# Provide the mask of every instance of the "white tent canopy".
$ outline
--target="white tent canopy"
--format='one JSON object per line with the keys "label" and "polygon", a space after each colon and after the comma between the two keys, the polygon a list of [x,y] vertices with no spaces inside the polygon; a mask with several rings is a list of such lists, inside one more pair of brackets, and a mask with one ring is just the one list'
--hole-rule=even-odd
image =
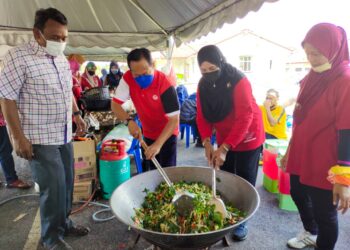
{"label": "white tent canopy", "polygon": [[163,50],[167,48],[167,40],[170,36],[174,36],[177,47],[183,42],[193,40],[214,31],[225,23],[232,23],[238,18],[242,18],[250,11],[258,11],[264,2],[273,2],[277,0],[25,0],[0,0],[0,45],[17,46],[31,39],[35,11],[40,8],[55,7],[66,15],[69,23],[69,44],[66,53],[80,53],[92,57],[103,57],[107,55],[125,55],[131,48],[140,47],[146,47],[152,50]]}

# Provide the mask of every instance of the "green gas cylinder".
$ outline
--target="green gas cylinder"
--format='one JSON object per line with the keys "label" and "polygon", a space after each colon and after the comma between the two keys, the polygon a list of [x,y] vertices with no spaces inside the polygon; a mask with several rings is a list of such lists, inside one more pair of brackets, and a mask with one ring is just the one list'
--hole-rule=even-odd
{"label": "green gas cylinder", "polygon": [[130,178],[130,159],[125,149],[126,144],[124,140],[108,140],[102,143],[102,147],[100,153],[100,161],[99,159],[100,172],[99,177],[104,199],[109,199],[116,188],[121,184]]}

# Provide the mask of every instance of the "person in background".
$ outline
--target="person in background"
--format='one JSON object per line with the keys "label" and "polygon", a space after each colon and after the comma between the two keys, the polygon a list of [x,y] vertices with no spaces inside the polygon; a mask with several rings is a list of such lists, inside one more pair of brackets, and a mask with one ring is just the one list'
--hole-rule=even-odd
{"label": "person in background", "polygon": [[185,85],[181,84],[180,85],[176,87],[176,90],[180,105],[180,107],[182,106],[183,102],[187,99],[189,95],[188,96],[188,91]]}
{"label": "person in background", "polygon": [[[249,182],[254,186],[257,178],[258,165],[263,143],[265,139],[261,112],[253,96],[251,86],[249,81],[245,75],[234,67],[227,63],[222,53],[216,45],[209,45],[200,49],[197,56],[198,62],[202,76],[198,85],[197,96],[197,124],[202,139],[206,157],[210,166],[235,174],[243,178]],[[246,239],[248,232],[247,226],[244,222],[236,228],[233,233],[233,240],[240,241]],[[218,147],[215,151],[211,143],[211,137],[215,128]]]}
{"label": "person in background", "polygon": [[282,165],[290,175],[291,195],[298,209],[304,229],[298,236],[289,240],[287,244],[290,248],[300,249],[311,246],[319,250],[334,250],[338,236],[338,210],[344,214],[350,207],[350,118],[349,114],[350,106],[350,75],[348,41],[344,28],[328,23],[320,23],[310,29],[302,43],[304,50],[312,68],[302,81],[301,86],[293,116],[294,117],[293,132],[289,147],[285,156],[281,161]]}
{"label": "person in background", "polygon": [[[100,79],[102,83],[106,83],[105,82],[105,78],[106,79],[108,73],[106,69],[104,67],[101,71],[102,75]],[[106,84],[102,84],[104,85]]]}
{"label": "person in background", "polygon": [[0,164],[1,164],[6,181],[6,187],[9,188],[27,189],[31,187],[31,185],[19,179],[15,170],[15,165],[14,160],[12,154],[13,150],[6,126],[6,123],[1,111],[1,105],[0,107],[0,139],[1,137],[0,144]]}
{"label": "person in background", "polygon": [[[118,119],[125,121],[131,135],[135,138],[142,142],[143,141],[148,145],[148,149],[143,152],[146,160],[143,166],[145,172],[156,168],[150,160],[154,157],[157,158],[162,167],[176,166],[177,139],[179,123],[179,105],[175,89],[168,80],[166,75],[152,67],[152,59],[150,51],[144,48],[140,48],[131,51],[127,57],[127,62],[130,69],[123,76],[115,92],[112,104],[112,109],[115,113]],[[123,109],[121,105],[131,97],[142,125],[143,136],[140,128],[136,123]]]}
{"label": "person in background", "polygon": [[68,56],[68,61],[70,65],[70,68],[72,72],[73,87],[72,88],[73,94],[75,98],[76,102],[77,101],[81,98],[82,88],[80,83],[81,81],[81,76],[79,72],[81,66],[85,61],[84,57],[80,55],[76,54],[72,54]]}
{"label": "person in background", "polygon": [[287,139],[287,126],[286,124],[287,120],[287,116],[284,107],[278,105],[279,93],[273,89],[268,90],[266,95],[266,99],[263,106],[259,106],[262,112],[262,115],[265,132],[266,139]]}
{"label": "person in background", "polygon": [[196,141],[196,147],[203,147],[201,139],[199,135],[196,119],[197,115],[197,112],[196,93],[193,93],[186,99],[181,107],[180,112],[180,123],[183,124],[187,124],[191,125],[191,126],[194,131],[194,137]]}
{"label": "person in background", "polygon": [[104,86],[108,86],[110,91],[114,91],[118,86],[120,81],[121,80],[123,75],[117,62],[113,61],[111,61],[110,66],[109,74],[107,75],[105,80],[104,82]]}
{"label": "person in background", "polygon": [[63,238],[67,236],[83,236],[88,234],[89,229],[81,226],[75,226],[69,217],[72,207],[74,176],[74,167],[73,150],[71,141],[72,135],[72,115],[80,133],[86,130],[86,125],[81,116],[72,93],[72,76],[68,62],[63,53],[68,35],[68,20],[59,10],[52,8],[38,10],[35,15],[33,31],[34,38],[27,43],[10,50],[4,60],[4,67],[0,74],[0,92],[1,108],[13,140],[13,147],[18,156],[29,161],[35,182],[40,186],[41,245],[46,249],[73,249]]}
{"label": "person in background", "polygon": [[82,89],[83,91],[96,87],[102,87],[102,83],[100,79],[96,74],[96,65],[92,62],[88,62],[86,66],[84,74],[82,75],[81,82]]}

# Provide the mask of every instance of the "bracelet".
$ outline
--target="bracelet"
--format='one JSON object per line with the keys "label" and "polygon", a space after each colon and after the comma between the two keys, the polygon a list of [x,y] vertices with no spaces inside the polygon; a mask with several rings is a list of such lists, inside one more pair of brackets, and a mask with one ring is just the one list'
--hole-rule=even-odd
{"label": "bracelet", "polygon": [[81,117],[82,113],[79,109],[79,111],[73,112],[74,117],[75,116],[79,116],[80,115]]}

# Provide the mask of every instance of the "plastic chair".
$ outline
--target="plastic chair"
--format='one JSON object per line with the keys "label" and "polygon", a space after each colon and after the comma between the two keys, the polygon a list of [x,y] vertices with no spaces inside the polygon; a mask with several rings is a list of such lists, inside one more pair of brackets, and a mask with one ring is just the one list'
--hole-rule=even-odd
{"label": "plastic chair", "polygon": [[214,133],[211,137],[211,144],[214,145],[216,141],[216,136]]}
{"label": "plastic chair", "polygon": [[270,151],[265,149],[264,151],[263,149],[263,173],[273,180],[278,180],[279,167],[278,166],[276,161],[278,154],[276,153],[270,152]]}
{"label": "plastic chair", "polygon": [[140,144],[138,140],[137,139],[133,139],[131,146],[127,153],[133,155],[135,160],[137,172],[139,174],[143,172],[142,169],[142,157]]}
{"label": "plastic chair", "polygon": [[[190,136],[191,134],[194,135],[193,131],[194,131],[191,125],[182,123],[181,125],[180,123],[180,139],[182,140],[185,135],[186,137],[186,148],[189,148],[190,144]],[[193,136],[193,142],[195,142],[195,138]]]}
{"label": "plastic chair", "polygon": [[293,116],[289,115],[287,115],[287,123],[286,124],[288,129],[291,129],[293,125]]}

